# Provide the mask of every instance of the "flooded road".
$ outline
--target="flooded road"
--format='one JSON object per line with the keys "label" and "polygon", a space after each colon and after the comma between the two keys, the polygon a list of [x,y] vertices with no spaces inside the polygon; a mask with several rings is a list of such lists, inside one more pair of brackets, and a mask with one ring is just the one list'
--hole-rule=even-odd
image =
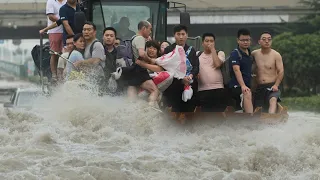
{"label": "flooded road", "polygon": [[203,180],[208,179],[221,180],[320,180],[320,114],[301,112],[291,112],[287,123],[278,125],[268,125],[250,121],[213,123],[205,121],[184,125],[162,118],[161,114],[149,108],[142,102],[130,104],[123,99],[108,97],[96,97],[70,83],[59,89],[57,93],[48,99],[39,98],[31,111],[27,112],[0,110],[0,179],[55,180],[65,179],[72,180],[141,180]]}

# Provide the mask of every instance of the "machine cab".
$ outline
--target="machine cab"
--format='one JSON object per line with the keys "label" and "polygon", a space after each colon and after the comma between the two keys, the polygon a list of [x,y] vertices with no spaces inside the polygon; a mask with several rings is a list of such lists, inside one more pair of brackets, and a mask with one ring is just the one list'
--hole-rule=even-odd
{"label": "machine cab", "polygon": [[[114,27],[117,31],[117,37],[123,40],[131,39],[132,36],[135,35],[138,30],[138,23],[142,20],[149,21],[152,25],[152,32],[151,37],[159,41],[167,39],[167,9],[170,8],[170,4],[165,0],[92,0],[88,1],[84,1],[80,3],[85,14],[86,19],[96,24],[97,28],[97,38],[100,39],[102,38],[102,32],[104,28],[110,26]],[[190,23],[190,18],[186,12],[182,12],[180,16],[180,21],[184,21],[184,23]],[[76,24],[81,27],[81,20]],[[174,8],[180,8],[175,6],[174,6]]]}

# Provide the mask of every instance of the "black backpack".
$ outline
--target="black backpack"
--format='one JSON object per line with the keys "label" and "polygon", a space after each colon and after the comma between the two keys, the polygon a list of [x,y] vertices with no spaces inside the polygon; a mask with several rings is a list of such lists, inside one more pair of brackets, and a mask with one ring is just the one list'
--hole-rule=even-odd
{"label": "black backpack", "polygon": [[[222,65],[220,69],[221,69],[222,74],[224,83],[224,85],[228,85],[231,79],[231,73],[232,69],[230,69],[230,61],[231,61],[230,57],[231,56],[227,57],[225,61]],[[237,48],[235,49],[231,52],[236,51],[237,51],[238,54],[240,58],[241,61],[242,57],[242,56],[239,50]]]}
{"label": "black backpack", "polygon": [[[50,80],[52,75],[50,67],[50,64],[51,54],[49,53],[50,45],[49,43],[45,43],[42,48],[41,50],[40,45],[35,45],[31,51],[31,55],[35,64],[36,68],[37,67],[39,75],[40,75],[40,71],[42,70],[43,74],[43,76],[48,78],[48,80]],[[40,60],[40,51],[42,51],[42,59]],[[43,61],[42,62],[42,67],[40,70],[40,61]]]}

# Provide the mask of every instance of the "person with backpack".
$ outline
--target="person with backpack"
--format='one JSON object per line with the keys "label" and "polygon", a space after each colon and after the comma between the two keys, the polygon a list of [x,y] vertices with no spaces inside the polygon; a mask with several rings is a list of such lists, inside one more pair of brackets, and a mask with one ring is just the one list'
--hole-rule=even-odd
{"label": "person with backpack", "polygon": [[226,108],[226,95],[224,87],[223,78],[222,73],[220,68],[225,60],[225,53],[222,51],[217,51],[215,47],[215,35],[211,33],[204,33],[202,36],[202,44],[204,51],[198,54],[200,66],[199,64],[199,72],[198,97],[199,103],[202,112],[223,112]]}
{"label": "person with backpack", "polygon": [[[128,95],[130,99],[134,99],[136,98],[138,94],[137,87],[140,87],[150,93],[149,98],[149,104],[152,106],[157,106],[157,101],[160,93],[157,87],[150,76],[147,70],[134,62],[133,66],[128,74],[130,74],[130,77],[128,77]],[[138,59],[144,61],[148,62],[152,61],[150,57],[149,58],[145,49],[146,47],[146,42],[147,40],[150,36],[152,28],[151,24],[147,21],[140,21],[138,24],[138,30],[137,35],[133,37],[131,42],[132,48],[133,59],[134,61]]]}
{"label": "person with backpack", "polygon": [[78,68],[83,67],[81,68],[86,68],[88,71],[86,75],[87,75],[93,84],[98,85],[102,85],[105,80],[104,74],[105,60],[105,50],[101,42],[99,42],[96,38],[96,26],[94,23],[90,22],[85,22],[84,26],[83,27],[83,36],[85,40],[86,48],[85,46],[84,56],[84,60],[78,61],[73,64]]}
{"label": "person with backpack", "polygon": [[[188,30],[186,26],[181,24],[174,27],[173,31],[175,39],[175,43],[169,46],[164,50],[164,54],[167,54],[173,51],[176,47],[176,45],[182,46],[185,51],[187,59],[186,61],[187,67],[187,72],[184,79],[179,79],[175,78],[170,86],[165,90],[163,94],[164,100],[164,104],[168,107],[172,107],[170,112],[174,112],[175,116],[179,118],[181,112],[193,112],[196,106],[196,97],[198,89],[198,83],[197,78],[199,71],[199,60],[193,47],[186,44],[187,39],[188,35]],[[189,86],[190,84],[193,90],[193,95],[191,99],[186,102],[182,100],[182,95],[186,86]]]}
{"label": "person with backpack", "polygon": [[250,31],[247,29],[239,29],[237,35],[238,47],[232,51],[228,60],[229,61],[230,75],[231,78],[229,84],[230,91],[231,97],[236,103],[235,107],[237,111],[238,110],[244,109],[244,112],[249,113],[253,113],[252,94],[250,87],[251,83],[251,76],[253,60],[250,49],[251,41]]}

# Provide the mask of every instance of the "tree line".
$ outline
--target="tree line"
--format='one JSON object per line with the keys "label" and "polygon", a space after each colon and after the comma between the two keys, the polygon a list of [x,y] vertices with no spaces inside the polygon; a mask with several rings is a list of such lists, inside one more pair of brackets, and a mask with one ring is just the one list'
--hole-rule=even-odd
{"label": "tree line", "polygon": [[320,0],[304,0],[300,2],[312,8],[309,14],[299,20],[299,22],[287,24],[281,29],[282,33],[273,38],[273,48],[282,54],[285,70],[285,77],[282,84],[286,96],[305,96],[320,93],[320,79],[319,75],[320,71],[320,6]]}

